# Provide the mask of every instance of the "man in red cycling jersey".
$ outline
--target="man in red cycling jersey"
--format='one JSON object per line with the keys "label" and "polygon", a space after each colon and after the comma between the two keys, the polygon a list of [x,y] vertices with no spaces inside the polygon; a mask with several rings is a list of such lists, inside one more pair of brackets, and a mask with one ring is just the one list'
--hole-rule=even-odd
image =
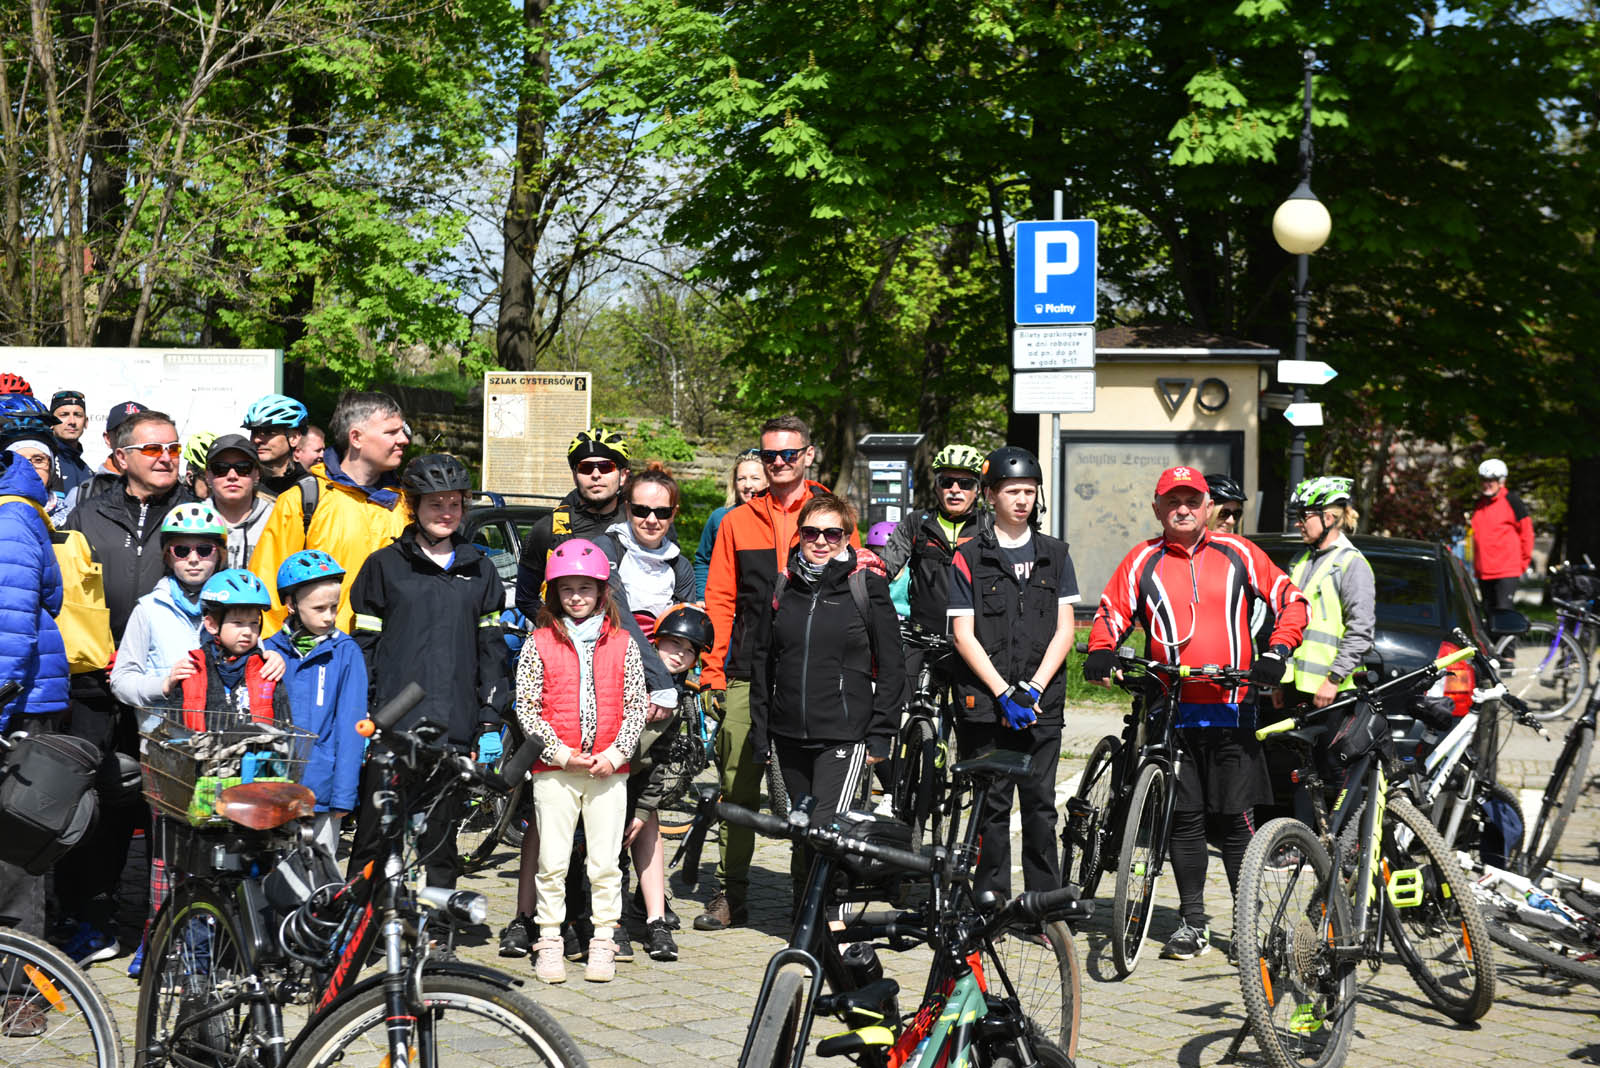
{"label": "man in red cycling jersey", "polygon": [[[1083,671],[1086,681],[1105,683],[1115,667],[1115,650],[1137,623],[1145,629],[1149,659],[1197,667],[1212,664],[1250,670],[1251,684],[1268,687],[1281,681],[1289,654],[1300,643],[1309,613],[1305,597],[1259,547],[1242,536],[1206,530],[1211,504],[1206,481],[1196,468],[1174,467],[1160,475],[1152,508],[1162,527],[1161,536],[1139,543],[1125,556],[1104,590],[1094,621]],[[1200,681],[1185,686],[1175,718],[1178,751],[1175,813],[1168,844],[1180,897],[1181,924],[1163,950],[1163,957],[1188,960],[1210,949],[1204,893],[1207,835],[1218,843],[1232,888],[1253,828],[1253,807],[1272,800],[1267,770],[1249,704],[1241,711],[1243,692]],[[1256,598],[1265,601],[1276,617],[1267,650],[1252,662],[1251,607]]]}

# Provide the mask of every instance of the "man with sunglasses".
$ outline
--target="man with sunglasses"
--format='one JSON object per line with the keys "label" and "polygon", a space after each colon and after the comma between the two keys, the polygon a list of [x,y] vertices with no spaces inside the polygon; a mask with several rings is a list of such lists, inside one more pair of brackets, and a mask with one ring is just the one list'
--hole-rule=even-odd
{"label": "man with sunglasses", "polygon": [[[1284,678],[1291,652],[1301,641],[1308,619],[1307,598],[1256,544],[1241,536],[1206,529],[1212,505],[1206,480],[1195,467],[1177,466],[1159,475],[1152,507],[1163,533],[1132,547],[1104,589],[1093,623],[1082,675],[1088,682],[1106,684],[1116,667],[1115,651],[1138,624],[1147,636],[1146,657],[1168,663],[1195,666],[1214,664],[1250,670],[1249,681],[1256,687],[1274,686]],[[1179,752],[1174,820],[1169,833],[1170,854],[1180,898],[1180,924],[1162,951],[1163,958],[1185,960],[1210,950],[1204,894],[1208,837],[1219,845],[1231,887],[1236,886],[1240,864],[1254,829],[1254,807],[1272,801],[1269,774],[1260,743],[1254,738],[1254,706],[1244,689],[1227,689],[1202,681],[1186,685],[1174,719]],[[1257,657],[1252,640],[1251,611],[1255,600],[1263,600],[1275,615],[1266,650]]]}
{"label": "man with sunglasses", "polygon": [[250,405],[243,418],[242,425],[249,433],[258,465],[258,477],[267,492],[275,496],[285,493],[308,475],[308,469],[298,462],[296,455],[309,415],[307,408],[299,401],[282,394],[272,393],[259,398]]}
{"label": "man with sunglasses", "polygon": [[575,486],[550,514],[536,522],[523,546],[519,562],[515,602],[531,619],[536,615],[541,603],[547,559],[558,545],[569,538],[582,537],[605,547],[607,527],[625,520],[622,492],[628,474],[630,446],[622,434],[599,425],[581,430],[569,444],[567,458]]}
{"label": "man with sunglasses", "polygon": [[260,491],[262,472],[254,443],[240,434],[229,434],[217,438],[208,449],[206,463],[206,479],[210,492],[209,501],[227,526],[227,558],[224,568],[246,568],[274,507],[275,497]]}
{"label": "man with sunglasses", "polygon": [[[957,548],[980,531],[979,483],[984,456],[975,448],[962,444],[945,445],[935,456],[932,464],[936,509],[912,511],[897,524],[881,554],[891,580],[905,567],[910,566],[910,622],[928,633],[943,634],[948,628],[949,566]],[[908,652],[907,674],[913,679],[920,668],[920,649]]]}
{"label": "man with sunglasses", "polygon": [[114,444],[118,429],[124,421],[135,415],[148,410],[147,406],[137,401],[125,401],[113,406],[107,414],[103,438],[108,454],[100,468],[94,471],[67,494],[66,507],[69,513],[117,484],[125,468],[122,455]]}
{"label": "man with sunglasses", "polygon": [[54,459],[56,473],[60,480],[62,493],[71,493],[78,485],[91,477],[93,472],[82,458],[82,435],[86,426],[86,402],[83,394],[73,390],[60,390],[51,397],[49,411],[58,421],[52,430],[56,440]]}
{"label": "man with sunglasses", "polygon": [[[716,742],[723,800],[753,808],[759,806],[764,769],[751,743],[750,692],[757,622],[768,612],[779,571],[784,568],[797,541],[798,515],[810,497],[828,490],[805,476],[815,456],[807,423],[790,414],[769,420],[761,429],[759,455],[768,478],[768,488],[726,514],[717,534],[706,583],[705,608],[713,623],[715,643],[705,656],[700,684],[722,708],[722,723]],[[746,923],[750,865],[754,849],[754,831],[721,822],[717,888],[704,913],[693,922],[696,930],[719,930]],[[859,531],[848,531],[850,546],[860,549]]]}

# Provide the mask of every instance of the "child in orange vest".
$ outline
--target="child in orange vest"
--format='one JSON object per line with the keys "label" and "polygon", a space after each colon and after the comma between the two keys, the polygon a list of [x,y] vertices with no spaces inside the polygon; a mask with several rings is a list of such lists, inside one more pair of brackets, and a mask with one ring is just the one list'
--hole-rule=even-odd
{"label": "child in orange vest", "polygon": [[189,654],[190,671],[179,678],[184,724],[190,730],[219,731],[255,723],[289,726],[293,725],[286,692],[262,674],[267,663],[261,647],[262,614],[271,607],[270,595],[259,578],[245,568],[220,571],[205,583],[200,596],[204,634],[200,647]]}
{"label": "child in orange vest", "polygon": [[565,916],[565,884],[577,821],[582,818],[587,847],[587,872],[592,890],[593,937],[589,945],[585,979],[604,983],[614,978],[617,947],[612,937],[621,915],[621,874],[618,860],[628,813],[627,768],[644,725],[649,700],[639,646],[621,625],[616,606],[606,589],[611,565],[600,547],[579,537],[560,544],[549,556],[543,606],[518,665],[516,710],[526,734],[544,741],[544,757],[533,769],[533,794],[539,834],[536,917],[539,939],[533,946],[536,976],[549,984],[566,980],[560,927]]}

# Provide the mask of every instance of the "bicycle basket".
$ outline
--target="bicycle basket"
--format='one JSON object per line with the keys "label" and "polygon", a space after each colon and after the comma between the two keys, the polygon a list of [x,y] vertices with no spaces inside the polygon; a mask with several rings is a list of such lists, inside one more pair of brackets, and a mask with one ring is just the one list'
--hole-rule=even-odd
{"label": "bicycle basket", "polygon": [[144,796],[161,813],[194,827],[227,824],[214,812],[218,796],[229,787],[251,781],[300,782],[317,735],[291,726],[246,723],[220,731],[194,731],[184,726],[181,712],[169,709],[144,709],[140,729],[140,761]]}

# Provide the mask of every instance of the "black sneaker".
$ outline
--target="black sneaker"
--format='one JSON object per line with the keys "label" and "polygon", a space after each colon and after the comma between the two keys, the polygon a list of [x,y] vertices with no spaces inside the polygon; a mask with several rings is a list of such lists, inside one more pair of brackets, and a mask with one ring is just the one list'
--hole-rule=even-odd
{"label": "black sneaker", "polygon": [[563,955],[566,960],[576,962],[583,961],[587,954],[586,942],[571,924],[562,926],[561,933],[563,944]]}
{"label": "black sneaker", "polygon": [[527,957],[536,935],[533,922],[530,917],[519,913],[513,920],[509,922],[500,934],[499,953],[500,957]]}
{"label": "black sneaker", "polygon": [[635,958],[631,941],[621,927],[614,929],[613,940],[617,948],[613,959],[618,963],[632,963]]}
{"label": "black sneaker", "polygon": [[646,951],[652,960],[664,962],[676,961],[678,957],[678,950],[667,921],[663,919],[651,920],[647,925],[647,935],[645,941]]}
{"label": "black sneaker", "polygon": [[664,910],[664,921],[668,929],[675,931],[681,929],[681,919],[672,908],[670,902],[670,897],[665,901]]}
{"label": "black sneaker", "polygon": [[1165,959],[1186,960],[1201,956],[1210,950],[1209,935],[1209,928],[1196,928],[1184,921],[1168,941],[1161,952],[1161,957]]}

